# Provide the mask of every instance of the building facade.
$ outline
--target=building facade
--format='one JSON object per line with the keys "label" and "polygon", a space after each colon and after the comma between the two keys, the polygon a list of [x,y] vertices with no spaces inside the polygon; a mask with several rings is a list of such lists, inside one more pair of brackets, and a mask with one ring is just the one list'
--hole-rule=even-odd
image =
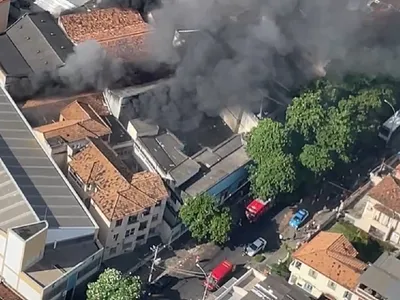
{"label": "building facade", "polygon": [[93,217],[99,225],[99,239],[105,247],[104,260],[108,259],[133,250],[137,246],[147,242],[147,238],[160,234],[159,226],[162,222],[165,206],[169,196],[162,180],[157,174],[145,171],[136,173],[132,173],[110,148],[100,139],[91,138],[86,146],[71,156],[68,166],[68,177],[86,204]]}
{"label": "building facade", "polygon": [[368,266],[356,258],[357,252],[346,238],[340,234],[328,232],[320,232],[317,236],[294,252],[292,256],[293,260],[290,265],[289,269],[291,273],[289,283],[300,287],[311,295],[317,299],[322,296],[332,299],[363,300],[355,293],[359,278],[363,272]]}
{"label": "building facade", "polygon": [[353,209],[353,213],[346,214],[346,218],[357,227],[375,237],[383,241],[387,242],[400,249],[400,206],[399,202],[400,196],[400,187],[396,172],[393,174],[385,175],[383,178],[374,176],[374,184],[370,190],[362,197],[356,205],[357,209]]}

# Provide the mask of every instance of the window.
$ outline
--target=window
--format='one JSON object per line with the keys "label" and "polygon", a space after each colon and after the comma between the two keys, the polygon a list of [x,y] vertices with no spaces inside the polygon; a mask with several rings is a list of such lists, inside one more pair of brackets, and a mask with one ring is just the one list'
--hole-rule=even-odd
{"label": "window", "polygon": [[310,284],[306,282],[303,287],[304,289],[305,290],[309,292],[312,292],[313,286]]}
{"label": "window", "polygon": [[302,265],[302,263],[298,261],[295,261],[295,267],[298,269],[300,269]]}
{"label": "window", "polygon": [[143,209],[142,216],[146,216],[150,214],[150,209],[148,208],[144,210]]}
{"label": "window", "polygon": [[337,285],[336,283],[332,281],[328,281],[328,284],[327,284],[329,288],[332,288],[330,289],[335,290]]}
{"label": "window", "polygon": [[113,238],[116,242],[118,240],[119,234],[114,234]]}
{"label": "window", "polygon": [[153,229],[152,227],[149,231],[149,234],[154,234],[156,230],[155,226]]}
{"label": "window", "polygon": [[122,219],[120,219],[116,221],[116,223],[115,227],[118,227],[122,225]]}
{"label": "window", "polygon": [[147,223],[148,223],[146,220],[145,222],[141,222],[139,228],[140,232],[141,231],[147,228]]}
{"label": "window", "polygon": [[133,242],[127,242],[129,243],[124,243],[122,249],[125,250],[131,248],[133,244]]}
{"label": "window", "polygon": [[145,234],[143,235],[138,236],[136,240],[139,241],[141,241],[145,239]]}
{"label": "window", "polygon": [[135,231],[135,228],[132,228],[130,231],[130,235],[134,235]]}
{"label": "window", "polygon": [[128,237],[130,234],[130,230],[127,230],[125,233],[125,237]]}
{"label": "window", "polygon": [[380,213],[380,212],[376,210],[374,211],[373,220],[378,221],[379,221]]}
{"label": "window", "polygon": [[133,228],[131,229],[126,231],[125,233],[125,237],[130,237],[128,236],[134,235],[135,231],[135,228]]}
{"label": "window", "polygon": [[161,205],[162,202],[160,201],[158,201],[155,206],[156,207],[162,206]]}
{"label": "window", "polygon": [[379,220],[379,224],[380,223],[385,226],[388,226],[389,221],[389,217],[382,213],[380,216]]}
{"label": "window", "polygon": [[118,248],[114,247],[110,249],[109,254],[112,255],[116,254],[117,250],[117,249]]}
{"label": "window", "polygon": [[130,216],[128,220],[128,225],[131,224],[138,222],[137,221],[137,215],[133,215],[135,216]]}
{"label": "window", "polygon": [[316,272],[312,269],[310,269],[308,273],[309,276],[315,279],[317,278],[317,272]]}
{"label": "window", "polygon": [[154,214],[156,215],[153,215],[152,220],[152,222],[154,222],[158,220],[158,214]]}
{"label": "window", "polygon": [[343,298],[346,299],[351,300],[352,296],[352,295],[349,291],[345,291],[343,295]]}

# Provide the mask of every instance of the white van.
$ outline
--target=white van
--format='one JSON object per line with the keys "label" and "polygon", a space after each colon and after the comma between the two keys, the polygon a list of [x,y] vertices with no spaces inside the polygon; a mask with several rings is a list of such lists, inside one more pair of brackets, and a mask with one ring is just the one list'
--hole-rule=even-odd
{"label": "white van", "polygon": [[380,128],[379,131],[378,136],[382,139],[387,143],[391,138],[392,136],[400,126],[400,114],[398,110],[394,115],[393,115],[387,120],[384,123]]}

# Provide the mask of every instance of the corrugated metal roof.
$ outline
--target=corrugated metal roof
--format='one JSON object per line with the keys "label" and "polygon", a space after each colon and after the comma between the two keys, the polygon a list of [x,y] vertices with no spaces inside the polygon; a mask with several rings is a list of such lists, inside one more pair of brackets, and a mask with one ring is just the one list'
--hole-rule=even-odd
{"label": "corrugated metal roof", "polygon": [[29,203],[19,188],[17,184],[9,172],[2,160],[0,160],[0,194],[1,192],[0,201],[0,227],[3,231],[7,231],[7,229],[25,224],[28,224],[36,222],[39,220]]}
{"label": "corrugated metal roof", "polygon": [[[87,213],[83,208],[83,204],[80,199],[78,200],[59,171],[40,146],[18,109],[6,92],[1,87],[0,92],[0,156],[11,175],[40,220],[47,220],[50,228],[65,227],[93,227],[94,225]],[[0,211],[2,202],[0,200]]]}

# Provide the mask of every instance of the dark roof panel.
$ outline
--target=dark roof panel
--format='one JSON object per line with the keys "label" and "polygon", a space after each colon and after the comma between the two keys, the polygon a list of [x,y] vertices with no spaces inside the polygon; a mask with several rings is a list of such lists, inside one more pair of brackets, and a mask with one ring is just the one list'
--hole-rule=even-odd
{"label": "dark roof panel", "polygon": [[14,75],[23,75],[28,74],[32,71],[31,69],[24,59],[15,46],[9,38],[5,33],[0,35],[0,66],[7,74]]}
{"label": "dark roof panel", "polygon": [[0,59],[0,63],[8,74],[13,75],[27,75],[32,72],[35,73],[40,73],[44,71],[53,70],[63,65],[68,55],[73,52],[73,45],[65,35],[52,16],[47,12],[38,12],[40,13],[25,14],[11,26],[7,30],[1,37]]}

